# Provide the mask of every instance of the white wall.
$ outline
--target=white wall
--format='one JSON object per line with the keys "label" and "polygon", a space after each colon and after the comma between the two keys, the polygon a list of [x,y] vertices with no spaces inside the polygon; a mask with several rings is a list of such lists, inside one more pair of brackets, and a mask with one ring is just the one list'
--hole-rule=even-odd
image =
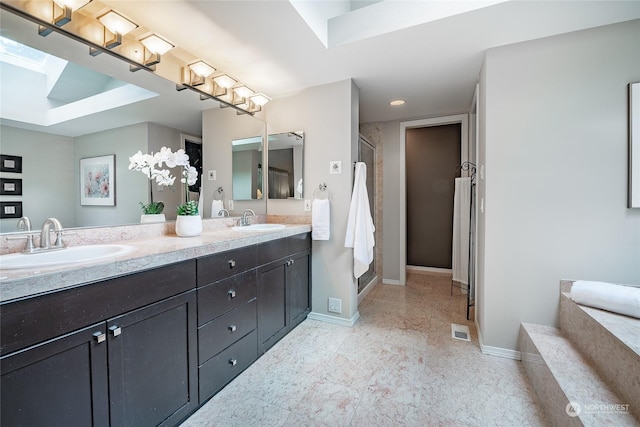
{"label": "white wall", "polygon": [[485,264],[482,280],[483,296],[481,331],[485,345],[515,350],[520,322],[530,322],[551,325],[558,323],[559,279],[584,279],[623,283],[640,284],[640,209],[627,209],[627,83],[640,80],[640,20],[628,22],[492,49],[487,52],[482,76],[484,105],[481,121],[481,142],[480,159],[486,163],[486,192],[483,237]]}
{"label": "white wall", "polygon": [[[133,125],[87,135],[75,138],[74,167],[76,172],[73,182],[75,191],[76,227],[135,223],[139,222],[141,212],[139,202],[148,200],[149,196],[147,178],[140,172],[128,170],[129,158],[139,150],[146,154],[148,147],[148,127],[146,122],[141,124]],[[106,155],[115,154],[115,177],[116,187],[115,192],[116,206],[80,206],[79,178],[77,173],[80,159]]]}
{"label": "white wall", "polygon": [[[75,226],[75,201],[77,187],[70,185],[75,182],[75,173],[77,166],[74,162],[74,142],[73,138],[49,134],[6,126],[0,126],[1,145],[0,150],[3,154],[22,156],[23,160],[23,170],[21,174],[2,172],[1,177],[22,179],[23,191],[23,196],[0,196],[1,201],[23,201],[23,215],[28,216],[34,229],[39,229],[45,219],[51,217],[58,218],[64,226]],[[2,219],[0,223],[0,232],[16,232],[17,219]]]}
{"label": "white wall", "polygon": [[[357,318],[357,286],[353,274],[353,257],[351,249],[343,248],[353,180],[352,164],[357,158],[359,90],[350,79],[330,84],[310,88],[296,95],[271,101],[265,108],[270,134],[299,130],[305,133],[304,165],[305,198],[312,199],[314,190],[322,183],[326,183],[331,195],[331,238],[327,241],[313,241],[312,289],[312,311],[314,315],[335,317],[340,323],[349,323]],[[306,215],[301,201],[287,200],[268,200],[268,215]],[[328,297],[342,299],[342,314],[336,314],[328,312]],[[329,163],[336,160],[342,161],[343,172],[339,174],[329,174]]]}

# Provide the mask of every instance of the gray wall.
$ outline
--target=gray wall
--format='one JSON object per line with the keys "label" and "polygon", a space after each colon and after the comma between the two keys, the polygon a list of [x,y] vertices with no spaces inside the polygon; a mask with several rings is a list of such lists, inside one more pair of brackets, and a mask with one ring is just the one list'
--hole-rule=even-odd
{"label": "gray wall", "polygon": [[141,213],[139,202],[148,200],[148,179],[140,172],[128,170],[129,158],[139,150],[146,154],[148,147],[148,126],[146,122],[141,124],[133,125],[87,135],[75,138],[74,166],[78,171],[80,159],[106,155],[115,154],[115,179],[116,187],[115,192],[116,206],[80,206],[79,179],[77,172],[75,178],[76,194],[75,198],[76,214],[76,227],[135,223],[139,222]]}
{"label": "gray wall", "polygon": [[[8,126],[0,126],[0,134],[1,142],[0,151],[4,154],[23,156],[23,172],[19,174],[2,172],[1,177],[22,179],[23,191],[23,196],[0,196],[1,201],[23,201],[23,215],[28,216],[34,229],[38,229],[46,218],[51,217],[57,218],[66,226],[75,224],[75,199],[78,188],[73,185],[78,164],[74,162],[74,139],[68,137],[21,129]],[[0,232],[16,232],[17,219],[2,219],[0,223]]]}
{"label": "gray wall", "polygon": [[[353,257],[351,249],[343,248],[353,180],[352,162],[357,159],[359,90],[350,79],[334,83],[308,89],[296,95],[271,101],[267,106],[266,111],[270,134],[298,130],[305,132],[304,160],[305,199],[313,199],[313,191],[321,183],[326,183],[331,195],[331,238],[327,241],[313,241],[313,280],[312,310],[315,315],[337,317],[339,322],[350,322],[357,314],[357,287],[353,272]],[[294,200],[270,200],[268,204],[268,215],[292,215],[309,216],[303,209],[303,202]],[[328,297],[340,298],[342,302],[342,314],[328,313]],[[329,162],[335,160],[342,161],[343,172],[339,174],[329,174]]]}
{"label": "gray wall", "polygon": [[627,83],[640,80],[640,20],[628,22],[492,49],[487,52],[481,79],[483,84],[482,97],[480,160],[486,165],[485,214],[480,216],[482,227],[480,247],[484,249],[484,268],[481,272],[482,304],[479,308],[482,337],[485,345],[515,350],[520,322],[528,322],[557,325],[560,279],[581,279],[640,284],[640,209],[627,209]]}

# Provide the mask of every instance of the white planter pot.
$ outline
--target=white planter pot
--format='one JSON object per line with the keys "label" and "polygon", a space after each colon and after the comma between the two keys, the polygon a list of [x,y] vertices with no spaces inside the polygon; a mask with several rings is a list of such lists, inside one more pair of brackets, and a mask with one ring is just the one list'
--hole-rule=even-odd
{"label": "white planter pot", "polygon": [[175,229],[177,235],[181,237],[191,237],[200,235],[202,231],[202,219],[199,215],[189,216],[182,215],[178,215],[176,220]]}
{"label": "white planter pot", "polygon": [[143,223],[166,222],[165,214],[142,214],[141,217],[140,222]]}

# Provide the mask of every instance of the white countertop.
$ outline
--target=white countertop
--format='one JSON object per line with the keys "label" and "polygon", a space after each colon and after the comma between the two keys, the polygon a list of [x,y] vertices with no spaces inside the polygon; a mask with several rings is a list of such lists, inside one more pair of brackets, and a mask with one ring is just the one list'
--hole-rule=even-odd
{"label": "white countertop", "polygon": [[126,254],[97,261],[34,269],[17,269],[7,270],[0,268],[0,302],[26,297],[131,273],[211,254],[311,231],[309,224],[296,224],[272,231],[237,231],[226,228],[203,232],[200,236],[187,238],[167,235],[109,242],[112,243],[133,246],[134,250]]}

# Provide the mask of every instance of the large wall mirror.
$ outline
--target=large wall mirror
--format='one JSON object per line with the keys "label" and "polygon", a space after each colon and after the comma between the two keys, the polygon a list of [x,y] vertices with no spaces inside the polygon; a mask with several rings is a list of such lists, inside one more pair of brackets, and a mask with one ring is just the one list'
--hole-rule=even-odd
{"label": "large wall mirror", "polygon": [[268,177],[268,199],[302,199],[304,195],[304,184],[303,180],[304,172],[304,131],[291,131],[277,134],[269,134],[268,139],[268,167],[267,171]]}
{"label": "large wall mirror", "polygon": [[[139,223],[141,213],[139,202],[148,202],[152,193],[154,200],[164,200],[167,219],[175,218],[175,205],[171,199],[180,200],[180,188],[159,188],[139,172],[128,170],[129,157],[138,151],[154,152],[164,145],[176,150],[183,144],[185,136],[196,139],[202,136],[202,112],[209,109],[220,110],[213,100],[201,101],[196,94],[176,91],[174,83],[146,71],[130,72],[128,64],[106,54],[90,57],[87,46],[54,32],[46,37],[39,36],[37,25],[1,9],[3,46],[0,88],[0,154],[16,156],[22,159],[21,173],[1,172],[2,178],[17,179],[21,181],[21,195],[1,195],[2,202],[21,203],[22,214],[30,217],[34,228],[38,228],[47,217],[59,218],[65,228],[107,226]],[[88,206],[80,204],[80,159],[114,155],[115,199],[113,206]],[[260,135],[264,123],[249,116],[242,118],[234,113],[218,128],[254,120],[261,124],[251,135]],[[0,232],[16,232],[17,218],[0,219]],[[204,178],[202,190],[211,195],[217,184]],[[203,140],[203,161],[210,149]],[[45,93],[36,97],[36,90]],[[221,161],[231,162],[230,156]],[[202,170],[209,170],[204,162]]]}

